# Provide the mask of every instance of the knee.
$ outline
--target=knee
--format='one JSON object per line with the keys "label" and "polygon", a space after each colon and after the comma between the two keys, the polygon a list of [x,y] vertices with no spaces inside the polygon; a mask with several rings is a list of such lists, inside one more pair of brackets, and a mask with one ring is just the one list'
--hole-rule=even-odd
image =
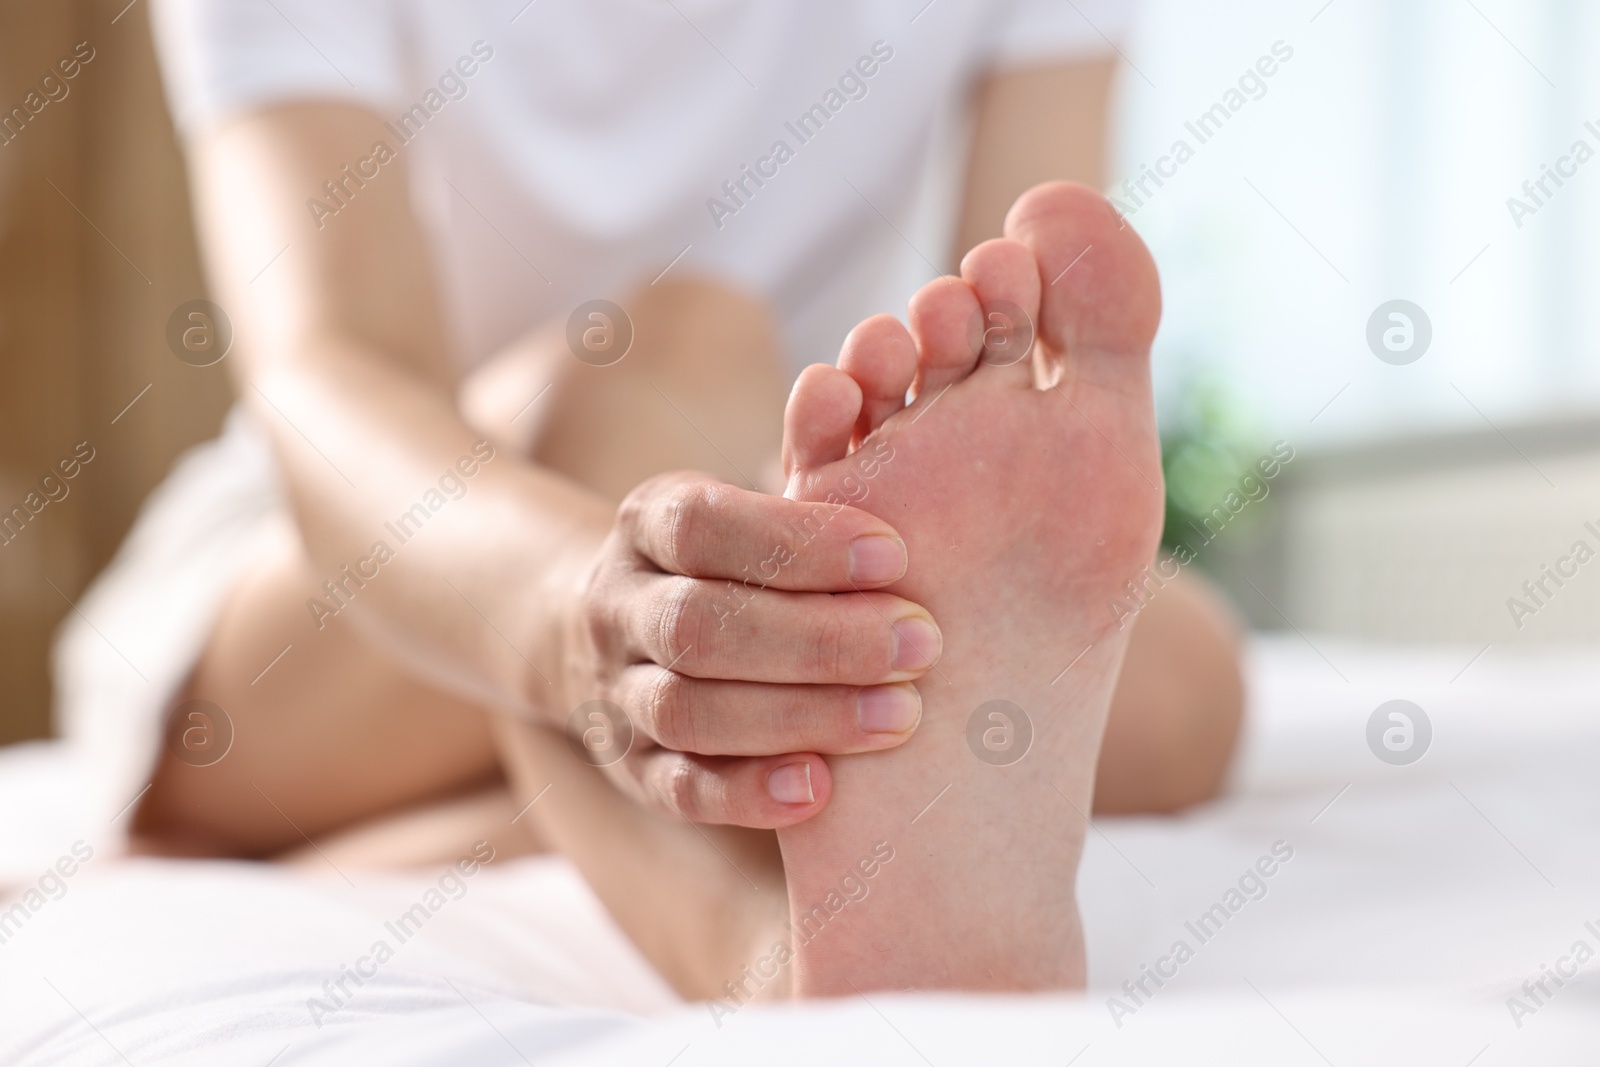
{"label": "knee", "polygon": [[1138,619],[1113,703],[1101,757],[1095,807],[1104,812],[1145,813],[1172,812],[1215,797],[1221,791],[1231,764],[1243,718],[1244,696],[1240,628],[1220,595],[1197,578],[1169,584]]}
{"label": "knee", "polygon": [[633,321],[637,343],[648,347],[655,358],[694,357],[708,348],[714,350],[732,348],[757,351],[777,349],[779,336],[775,311],[765,299],[724,279],[687,274],[680,277],[668,277],[636,290],[624,306]]}

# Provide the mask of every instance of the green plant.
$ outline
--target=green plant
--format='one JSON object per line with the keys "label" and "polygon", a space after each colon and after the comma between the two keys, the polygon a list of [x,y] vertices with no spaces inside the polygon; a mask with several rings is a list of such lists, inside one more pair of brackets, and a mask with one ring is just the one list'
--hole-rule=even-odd
{"label": "green plant", "polygon": [[[1170,551],[1181,541],[1194,542],[1193,532],[1256,462],[1259,438],[1258,423],[1236,391],[1216,375],[1198,375],[1187,382],[1173,411],[1168,411],[1161,437],[1162,464],[1166,482],[1165,517],[1162,546]],[[1247,525],[1259,520],[1259,508],[1243,516]]]}

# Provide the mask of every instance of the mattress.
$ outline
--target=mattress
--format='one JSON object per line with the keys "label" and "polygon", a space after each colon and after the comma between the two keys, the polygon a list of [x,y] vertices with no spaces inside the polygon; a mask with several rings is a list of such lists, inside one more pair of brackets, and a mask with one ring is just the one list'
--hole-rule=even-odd
{"label": "mattress", "polygon": [[[11,888],[0,917],[0,1063],[393,1064],[1051,1063],[1406,1064],[1595,1063],[1600,1016],[1600,658],[1581,648],[1515,656],[1470,648],[1386,649],[1312,637],[1256,638],[1250,651],[1251,711],[1225,796],[1175,817],[1095,819],[1078,886],[1088,935],[1089,990],[1077,995],[986,997],[896,992],[795,1006],[683,1004],[630,945],[568,864],[552,857],[490,863],[463,877],[455,870],[321,872],[259,865],[121,859],[102,807],[75,801],[92,764],[56,742],[0,749],[0,876]],[[1422,757],[1401,762],[1380,741],[1390,700],[1410,701],[1414,738],[1426,737]]]}

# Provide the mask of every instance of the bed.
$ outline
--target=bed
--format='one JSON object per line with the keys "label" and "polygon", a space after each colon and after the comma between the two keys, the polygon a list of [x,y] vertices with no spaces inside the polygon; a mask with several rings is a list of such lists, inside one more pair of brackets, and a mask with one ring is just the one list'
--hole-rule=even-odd
{"label": "bed", "polygon": [[[319,873],[250,864],[118,860],[102,811],[83,804],[88,764],[60,742],[0,749],[0,874],[10,894],[0,909],[0,1063],[11,1064],[674,1064],[1239,1064],[1594,1064],[1600,1057],[1600,659],[1584,648],[1512,655],[1459,647],[1393,650],[1294,635],[1258,638],[1251,647],[1252,715],[1225,797],[1177,817],[1096,819],[1079,882],[1089,941],[1090,989],[1080,996],[980,997],[902,991],[801,1006],[682,1003],[632,948],[567,863],[543,856],[491,864],[444,882],[447,871]],[[1425,755],[1409,764],[1382,760],[1368,743],[1374,709],[1395,698],[1414,702],[1432,727]]]}

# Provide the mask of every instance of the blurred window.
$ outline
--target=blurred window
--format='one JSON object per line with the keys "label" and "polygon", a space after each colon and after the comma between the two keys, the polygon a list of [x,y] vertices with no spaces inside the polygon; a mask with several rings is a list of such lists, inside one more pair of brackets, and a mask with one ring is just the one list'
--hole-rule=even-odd
{"label": "blurred window", "polygon": [[[1600,31],[1600,6],[1559,0],[1304,0],[1237,0],[1224,5],[1146,0],[1127,52],[1112,190],[1155,250],[1163,271],[1167,309],[1157,351],[1166,406],[1197,377],[1217,378],[1276,435],[1300,443],[1496,425],[1600,409],[1600,369],[1593,323],[1600,264],[1596,225],[1600,202],[1600,76],[1590,59]],[[1429,349],[1409,366],[1384,363],[1367,346],[1368,320],[1379,306],[1399,298],[1421,307],[1432,325]]]}

